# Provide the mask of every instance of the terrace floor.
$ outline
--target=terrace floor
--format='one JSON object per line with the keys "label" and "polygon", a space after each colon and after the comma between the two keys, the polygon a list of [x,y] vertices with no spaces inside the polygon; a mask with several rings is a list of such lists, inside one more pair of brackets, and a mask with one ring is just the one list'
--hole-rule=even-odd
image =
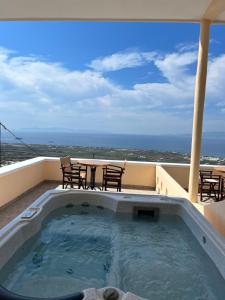
{"label": "terrace floor", "polygon": [[[41,183],[35,187],[26,192],[17,198],[9,204],[7,206],[0,208],[0,229],[2,228],[15,218],[15,217],[21,213],[28,207],[39,197],[48,190],[51,189],[55,189],[60,188],[62,187],[60,183],[52,181],[47,181]],[[148,190],[130,189],[125,188],[121,191],[125,193],[152,195],[157,195],[156,191],[152,190]],[[112,189],[110,190],[109,188],[109,191],[116,191]]]}

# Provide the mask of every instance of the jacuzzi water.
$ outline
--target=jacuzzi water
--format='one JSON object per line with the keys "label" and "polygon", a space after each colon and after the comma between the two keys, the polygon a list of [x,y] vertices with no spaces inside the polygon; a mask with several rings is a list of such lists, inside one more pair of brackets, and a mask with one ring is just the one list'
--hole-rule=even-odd
{"label": "jacuzzi water", "polygon": [[22,295],[40,297],[52,297],[65,295],[92,287],[100,288],[107,286],[117,287],[124,291],[129,291],[147,299],[162,300],[225,300],[225,286],[224,281],[212,262],[195,239],[180,217],[168,215],[161,215],[157,221],[149,218],[136,217],[126,214],[115,214],[109,210],[93,206],[69,206],[55,210],[45,220],[41,231],[35,236],[24,244],[3,268],[0,273],[0,283],[10,290]]}

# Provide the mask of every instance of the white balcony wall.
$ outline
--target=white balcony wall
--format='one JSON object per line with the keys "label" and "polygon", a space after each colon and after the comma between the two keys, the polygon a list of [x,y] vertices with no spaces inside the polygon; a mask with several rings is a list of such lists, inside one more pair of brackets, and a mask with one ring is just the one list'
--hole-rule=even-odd
{"label": "white balcony wall", "polygon": [[0,207],[1,207],[7,204],[11,201],[25,192],[38,184],[43,181],[44,177],[44,160],[39,158],[39,159],[35,158],[22,162],[0,168]]}
{"label": "white balcony wall", "polygon": [[[125,172],[123,176],[123,185],[128,186],[135,186],[141,188],[155,188],[155,163],[143,162],[136,162],[128,161],[126,164],[126,168]],[[46,158],[44,164],[44,174],[45,180],[62,180],[62,173],[60,169],[60,164],[59,159],[55,158]],[[96,173],[96,180],[97,184],[101,184],[102,180],[102,167],[98,167]],[[115,164],[119,166],[123,166],[124,161],[111,161],[107,160],[106,162],[110,162],[111,164]],[[90,171],[88,167],[88,180],[90,177]],[[74,162],[79,159],[73,158]]]}
{"label": "white balcony wall", "polygon": [[[37,158],[13,164],[9,166],[2,167],[0,170],[0,207],[4,206],[14,199],[38,184],[43,181],[47,180],[60,181],[62,180],[62,175],[59,158],[44,158]],[[155,163],[143,162],[127,162],[126,169],[123,179],[123,185],[128,186],[142,188],[155,188]],[[102,179],[102,169],[97,167],[96,178],[96,182],[101,185]],[[111,163],[122,166],[124,162],[122,161],[110,161]],[[88,174],[89,179],[90,174]]]}
{"label": "white balcony wall", "polygon": [[[162,166],[158,165],[157,167],[156,165],[156,190],[158,194],[169,196],[173,196],[177,197],[186,198],[188,197],[188,193],[187,192],[174,178],[174,177],[169,174],[166,169],[166,166]],[[177,168],[178,171],[181,172],[181,170],[186,170],[186,168]]]}

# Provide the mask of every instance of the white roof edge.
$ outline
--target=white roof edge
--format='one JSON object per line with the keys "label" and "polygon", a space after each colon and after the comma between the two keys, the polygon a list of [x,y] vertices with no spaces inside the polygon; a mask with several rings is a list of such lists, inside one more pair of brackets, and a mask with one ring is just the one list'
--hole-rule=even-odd
{"label": "white roof edge", "polygon": [[98,21],[151,22],[175,22],[198,23],[205,19],[211,20],[214,23],[225,23],[225,1],[223,0],[163,0],[76,0],[0,0],[0,20],[5,21],[10,21],[19,20],[42,21],[46,20],[53,21],[57,20],[61,21],[65,20],[90,21]]}
{"label": "white roof edge", "polygon": [[[28,21],[32,22],[41,22],[45,21],[54,22],[58,21],[63,22],[71,21],[78,22],[96,22],[101,23],[106,22],[111,22],[120,23],[118,22],[124,23],[128,22],[151,23],[193,23],[198,24],[207,19],[124,19],[116,18],[112,19],[106,18],[97,18],[99,19],[93,18],[62,18],[58,17],[50,18],[42,17],[44,18],[28,18],[30,17],[24,18],[2,18],[0,15],[0,22],[8,21],[12,22],[19,21],[24,22]],[[212,24],[219,25],[219,24],[224,25],[225,25],[225,20],[212,20],[214,21],[209,20]]]}

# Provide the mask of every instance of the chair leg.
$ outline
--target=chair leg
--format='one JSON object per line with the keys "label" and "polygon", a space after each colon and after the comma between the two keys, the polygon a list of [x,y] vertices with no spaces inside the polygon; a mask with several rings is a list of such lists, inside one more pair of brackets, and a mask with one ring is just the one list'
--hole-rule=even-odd
{"label": "chair leg", "polygon": [[79,178],[77,185],[78,185],[78,189],[80,189],[82,185],[82,178]]}
{"label": "chair leg", "polygon": [[83,179],[81,179],[80,186],[81,188],[81,185],[83,189],[85,189],[86,183],[85,184]]}
{"label": "chair leg", "polygon": [[219,199],[219,201],[223,200],[224,196],[224,191],[223,193],[224,189],[224,179],[222,178],[220,186]]}
{"label": "chair leg", "polygon": [[119,192],[121,192],[121,180],[118,181],[117,190]]}
{"label": "chair leg", "polygon": [[200,200],[202,203],[203,199],[202,187],[201,185],[200,192]]}
{"label": "chair leg", "polygon": [[64,190],[65,187],[65,178],[63,173],[63,177],[62,184]]}

